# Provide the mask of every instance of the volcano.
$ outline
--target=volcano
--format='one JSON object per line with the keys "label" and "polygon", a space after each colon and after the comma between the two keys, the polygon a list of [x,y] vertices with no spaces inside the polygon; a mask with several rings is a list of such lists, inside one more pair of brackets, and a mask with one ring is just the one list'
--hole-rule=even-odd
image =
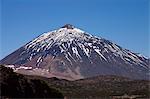
{"label": "volcano", "polygon": [[0,64],[4,64],[9,67],[12,67],[16,72],[28,75],[37,75],[46,77],[50,78],[52,77],[56,77],[65,79],[70,80],[84,79],[85,78],[92,77],[100,75],[115,75],[132,78],[133,79],[148,79],[149,75],[149,60],[143,56],[140,55],[129,50],[125,49],[114,43],[110,41],[100,37],[96,37],[70,24],[67,24],[63,26],[62,27],[55,30],[44,33],[36,38],[32,40],[0,61]]}

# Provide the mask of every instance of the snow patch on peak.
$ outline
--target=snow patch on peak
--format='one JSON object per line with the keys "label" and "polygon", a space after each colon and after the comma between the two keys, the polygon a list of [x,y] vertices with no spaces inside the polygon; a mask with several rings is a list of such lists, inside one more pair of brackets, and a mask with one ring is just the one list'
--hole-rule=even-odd
{"label": "snow patch on peak", "polygon": [[84,33],[84,31],[80,30],[82,29],[74,28],[74,31],[81,33]]}
{"label": "snow patch on peak", "polygon": [[59,44],[59,43],[61,44],[63,42],[71,42],[76,39],[80,39],[82,40],[86,39],[87,35],[84,34],[85,32],[77,28],[70,29],[64,28],[60,28],[60,29],[45,33],[38,37],[33,40],[27,44],[25,45],[25,49],[29,50],[30,49],[38,50],[36,51],[38,52],[42,50],[38,48],[46,48],[46,49],[51,47],[52,45],[52,44],[56,43]]}
{"label": "snow patch on peak", "polygon": [[72,49],[73,53],[77,55],[77,58],[78,56],[81,60],[81,56],[80,56],[76,47],[72,47]]}

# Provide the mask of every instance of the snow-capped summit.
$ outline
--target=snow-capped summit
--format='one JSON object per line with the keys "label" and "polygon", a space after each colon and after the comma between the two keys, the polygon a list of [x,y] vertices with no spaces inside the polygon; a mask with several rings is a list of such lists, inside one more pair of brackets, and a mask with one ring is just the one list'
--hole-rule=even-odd
{"label": "snow-capped summit", "polygon": [[[44,33],[23,46],[16,51],[9,55],[3,59],[1,61],[2,64],[10,64],[23,65],[31,67],[32,67],[33,70],[28,74],[33,74],[40,75],[48,77],[56,77],[63,78],[71,80],[79,79],[93,76],[102,75],[115,75],[124,76],[136,79],[147,79],[149,75],[148,73],[149,71],[149,66],[148,59],[121,47],[114,43],[107,40],[106,39],[93,36],[86,32],[70,24],[67,24],[62,27],[55,30]],[[28,72],[28,70],[25,71]]]}

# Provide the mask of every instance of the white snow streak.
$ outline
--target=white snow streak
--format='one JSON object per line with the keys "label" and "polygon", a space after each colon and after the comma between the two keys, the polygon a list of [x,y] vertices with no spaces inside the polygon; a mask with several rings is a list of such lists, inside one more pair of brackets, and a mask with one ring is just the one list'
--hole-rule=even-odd
{"label": "white snow streak", "polygon": [[107,59],[101,54],[99,49],[94,49],[101,57],[107,61]]}

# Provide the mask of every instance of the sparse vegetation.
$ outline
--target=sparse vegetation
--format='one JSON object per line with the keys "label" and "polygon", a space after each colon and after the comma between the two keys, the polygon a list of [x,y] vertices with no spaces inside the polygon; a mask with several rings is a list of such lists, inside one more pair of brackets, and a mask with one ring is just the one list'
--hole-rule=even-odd
{"label": "sparse vegetation", "polygon": [[63,95],[57,90],[53,88],[50,88],[44,81],[37,79],[28,79],[22,75],[20,74],[14,73],[12,69],[5,67],[1,65],[0,66],[0,76],[1,92],[1,98],[63,98]]}
{"label": "sparse vegetation", "polygon": [[150,89],[149,91],[150,86],[149,81],[145,80],[133,80],[126,78],[117,76],[113,76],[112,75],[108,76],[103,76],[93,77],[91,78],[74,81],[68,81],[63,79],[51,78],[50,79],[42,77],[32,76],[25,76],[28,77],[30,79],[37,78],[45,81],[50,86],[59,90],[65,95],[63,96],[74,98],[86,98],[84,97],[93,98],[99,98],[99,97],[108,99],[114,97],[126,97],[124,96],[132,97],[136,97],[136,98],[140,97],[145,98],[149,98]]}
{"label": "sparse vegetation", "polygon": [[79,80],[73,81],[63,80],[65,79],[52,78],[48,78],[36,76],[23,75],[15,73],[14,73],[12,69],[4,67],[5,66],[0,66],[1,78],[0,76],[1,86],[1,96],[3,97],[22,98],[46,98],[48,97],[53,98],[58,97],[56,98],[61,98],[64,96],[70,98],[91,98],[89,99],[96,98],[105,98],[107,99],[124,97],[149,98],[150,89],[150,85],[148,80],[132,80],[127,78],[115,76],[109,75],[111,76],[100,76]]}

